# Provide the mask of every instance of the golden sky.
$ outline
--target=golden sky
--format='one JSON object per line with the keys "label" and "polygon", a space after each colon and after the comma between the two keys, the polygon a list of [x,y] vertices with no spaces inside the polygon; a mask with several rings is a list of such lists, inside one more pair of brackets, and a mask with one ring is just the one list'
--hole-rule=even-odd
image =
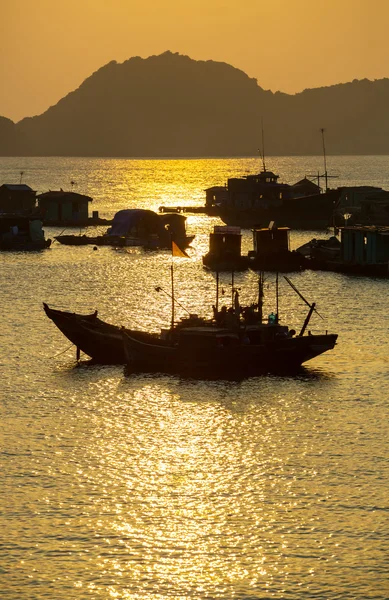
{"label": "golden sky", "polygon": [[121,62],[133,56],[146,57],[169,50],[187,55],[194,59],[222,61],[237,67],[258,80],[258,84],[265,89],[295,93],[307,88],[324,86],[363,78],[376,79],[389,76],[389,0],[0,0],[1,33],[0,38],[0,115],[17,121],[24,117],[42,113],[65,95],[79,86],[85,78],[111,60]]}

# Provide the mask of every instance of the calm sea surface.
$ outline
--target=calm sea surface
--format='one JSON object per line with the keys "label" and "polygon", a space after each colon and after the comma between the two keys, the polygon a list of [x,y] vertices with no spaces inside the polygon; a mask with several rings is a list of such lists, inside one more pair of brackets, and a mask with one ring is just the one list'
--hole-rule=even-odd
{"label": "calm sea surface", "polygon": [[[170,323],[170,299],[154,290],[157,285],[169,289],[170,253],[123,249],[62,246],[55,242],[50,249],[36,253],[1,252],[0,405],[1,424],[0,505],[0,597],[6,600],[27,599],[246,599],[389,599],[389,355],[389,281],[309,271],[289,276],[308,300],[315,301],[324,321],[315,315],[310,325],[312,332],[329,331],[340,334],[336,349],[310,362],[297,377],[266,376],[240,381],[196,381],[163,375],[127,376],[122,366],[75,366],[75,350],[43,313],[42,301],[59,308],[83,312],[97,309],[104,321],[156,331]],[[0,183],[18,183],[20,178],[38,192],[74,186],[74,190],[93,196],[92,209],[109,218],[118,210],[129,207],[157,208],[161,205],[203,205],[205,187],[224,184],[228,177],[260,169],[257,159],[191,160],[152,160],[41,158],[0,158]],[[215,296],[215,276],[202,268],[201,257],[207,251],[208,235],[218,220],[199,215],[187,217],[188,232],[196,235],[189,259],[175,259],[177,299],[191,312],[210,315]],[[389,157],[328,157],[328,167],[335,185],[377,185],[389,189]],[[268,159],[268,168],[280,174],[280,180],[292,183],[323,168],[321,157]],[[306,314],[306,306],[285,282],[281,286],[280,312],[282,321],[298,330]],[[257,277],[249,272],[235,276],[243,302],[256,301]],[[267,276],[266,311],[275,310],[274,276]],[[316,232],[291,232],[291,248],[320,233]],[[244,231],[244,249],[251,249],[250,231]],[[60,228],[46,228],[47,238],[60,233]],[[228,296],[231,288],[228,276],[222,282]]]}

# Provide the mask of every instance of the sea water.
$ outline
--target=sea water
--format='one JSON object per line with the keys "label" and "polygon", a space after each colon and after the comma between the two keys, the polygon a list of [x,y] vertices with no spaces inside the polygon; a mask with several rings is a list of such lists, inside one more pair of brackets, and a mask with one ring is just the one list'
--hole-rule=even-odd
{"label": "sea water", "polygon": [[[165,375],[128,375],[122,366],[76,366],[76,350],[43,313],[42,302],[61,309],[87,313],[97,309],[102,320],[155,332],[170,324],[170,298],[154,288],[170,289],[171,253],[129,248],[63,246],[54,241],[50,249],[38,252],[1,252],[0,257],[1,286],[0,371],[1,456],[0,475],[0,597],[6,600],[47,598],[61,600],[88,598],[175,599],[257,599],[261,598],[382,599],[389,598],[389,474],[388,343],[389,311],[388,280],[307,271],[288,275],[307,300],[316,302],[318,311],[308,327],[314,332],[332,332],[340,334],[335,349],[313,360],[295,377],[264,376],[238,381],[189,380]],[[109,219],[121,208],[204,205],[204,188],[225,183],[227,178],[260,170],[258,159],[190,160],[146,160],[59,158],[1,158],[0,183],[26,183],[39,192],[70,187],[94,198],[90,209]],[[220,220],[202,215],[188,215],[187,232],[196,236],[187,258],[174,259],[177,318],[189,312],[211,316],[215,295],[215,275],[203,268],[201,258],[208,248],[208,234]],[[331,185],[375,185],[389,189],[389,157],[328,157]],[[269,158],[266,166],[290,184],[323,168],[321,157]],[[280,322],[299,330],[309,309],[280,276]],[[257,301],[257,275],[249,271],[234,275],[242,304]],[[265,285],[265,313],[275,311],[275,276],[268,273]],[[313,237],[324,237],[322,232],[291,232],[291,249]],[[231,279],[228,274],[221,275],[222,302],[231,302]],[[243,231],[244,252],[252,248],[251,231]],[[54,238],[63,229],[46,227],[46,237]]]}

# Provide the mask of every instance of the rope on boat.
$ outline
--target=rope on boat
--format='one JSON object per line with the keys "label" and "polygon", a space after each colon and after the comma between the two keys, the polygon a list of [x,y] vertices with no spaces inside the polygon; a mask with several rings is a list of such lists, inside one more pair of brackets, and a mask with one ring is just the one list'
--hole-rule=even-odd
{"label": "rope on boat", "polygon": [[74,344],[72,344],[64,350],[53,356],[51,358],[55,359],[56,358],[59,356],[60,356],[69,350],[70,350],[70,348],[74,347]]}
{"label": "rope on boat", "polygon": [[[66,228],[66,227],[60,232],[59,236],[61,236],[65,230]],[[54,240],[53,243],[57,242],[59,243],[57,239],[55,238],[58,236],[54,236]]]}

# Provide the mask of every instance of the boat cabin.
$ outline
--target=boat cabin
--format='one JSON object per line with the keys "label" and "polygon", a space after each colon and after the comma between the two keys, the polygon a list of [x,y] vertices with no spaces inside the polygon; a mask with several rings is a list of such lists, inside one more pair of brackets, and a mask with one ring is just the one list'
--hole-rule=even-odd
{"label": "boat cabin", "polygon": [[248,175],[242,178],[230,178],[227,185],[229,194],[228,199],[227,208],[239,209],[268,208],[270,201],[272,207],[281,206],[285,198],[289,198],[291,194],[291,185],[278,183],[279,176],[270,171],[263,171],[254,175]]}
{"label": "boat cabin", "polygon": [[313,195],[320,194],[321,190],[320,186],[316,184],[312,181],[306,177],[291,186],[293,193],[296,197]]}
{"label": "boat cabin", "polygon": [[215,206],[224,205],[228,203],[228,190],[226,186],[214,186],[206,189],[205,192],[206,196],[205,205],[208,209]]}
{"label": "boat cabin", "polygon": [[362,265],[370,265],[388,263],[389,259],[389,227],[379,226],[349,226],[341,228],[341,258],[344,262]]}
{"label": "boat cabin", "polygon": [[129,237],[146,242],[154,236],[157,245],[164,247],[171,247],[171,241],[173,240],[180,245],[187,246],[186,223],[186,216],[176,213],[164,213],[160,214],[148,209],[123,209],[115,214],[112,222],[112,226],[107,230],[106,235],[110,236]]}
{"label": "boat cabin", "polygon": [[289,239],[290,229],[287,227],[277,227],[272,223],[266,228],[255,228],[252,230],[253,234],[253,241],[254,251],[249,255],[258,257],[271,254],[277,254],[285,251],[289,251]]}
{"label": "boat cabin", "polygon": [[23,184],[4,184],[0,186],[0,213],[13,214],[27,214],[33,212],[36,207],[36,192],[30,186]]}
{"label": "boat cabin", "polygon": [[70,224],[76,225],[87,221],[89,217],[89,203],[92,202],[92,198],[88,196],[74,192],[64,191],[61,189],[58,191],[49,191],[38,195],[38,205],[42,212],[46,223],[56,223],[65,225]]}
{"label": "boat cabin", "polygon": [[219,348],[226,348],[230,346],[236,346],[240,344],[240,340],[239,336],[228,329],[211,327],[205,327],[191,327],[180,330],[179,343],[179,348],[189,354],[190,353],[202,352]]}
{"label": "boat cabin", "polygon": [[224,259],[228,258],[237,259],[241,257],[241,228],[233,226],[214,226],[214,230],[209,237],[209,251],[215,258]]}

